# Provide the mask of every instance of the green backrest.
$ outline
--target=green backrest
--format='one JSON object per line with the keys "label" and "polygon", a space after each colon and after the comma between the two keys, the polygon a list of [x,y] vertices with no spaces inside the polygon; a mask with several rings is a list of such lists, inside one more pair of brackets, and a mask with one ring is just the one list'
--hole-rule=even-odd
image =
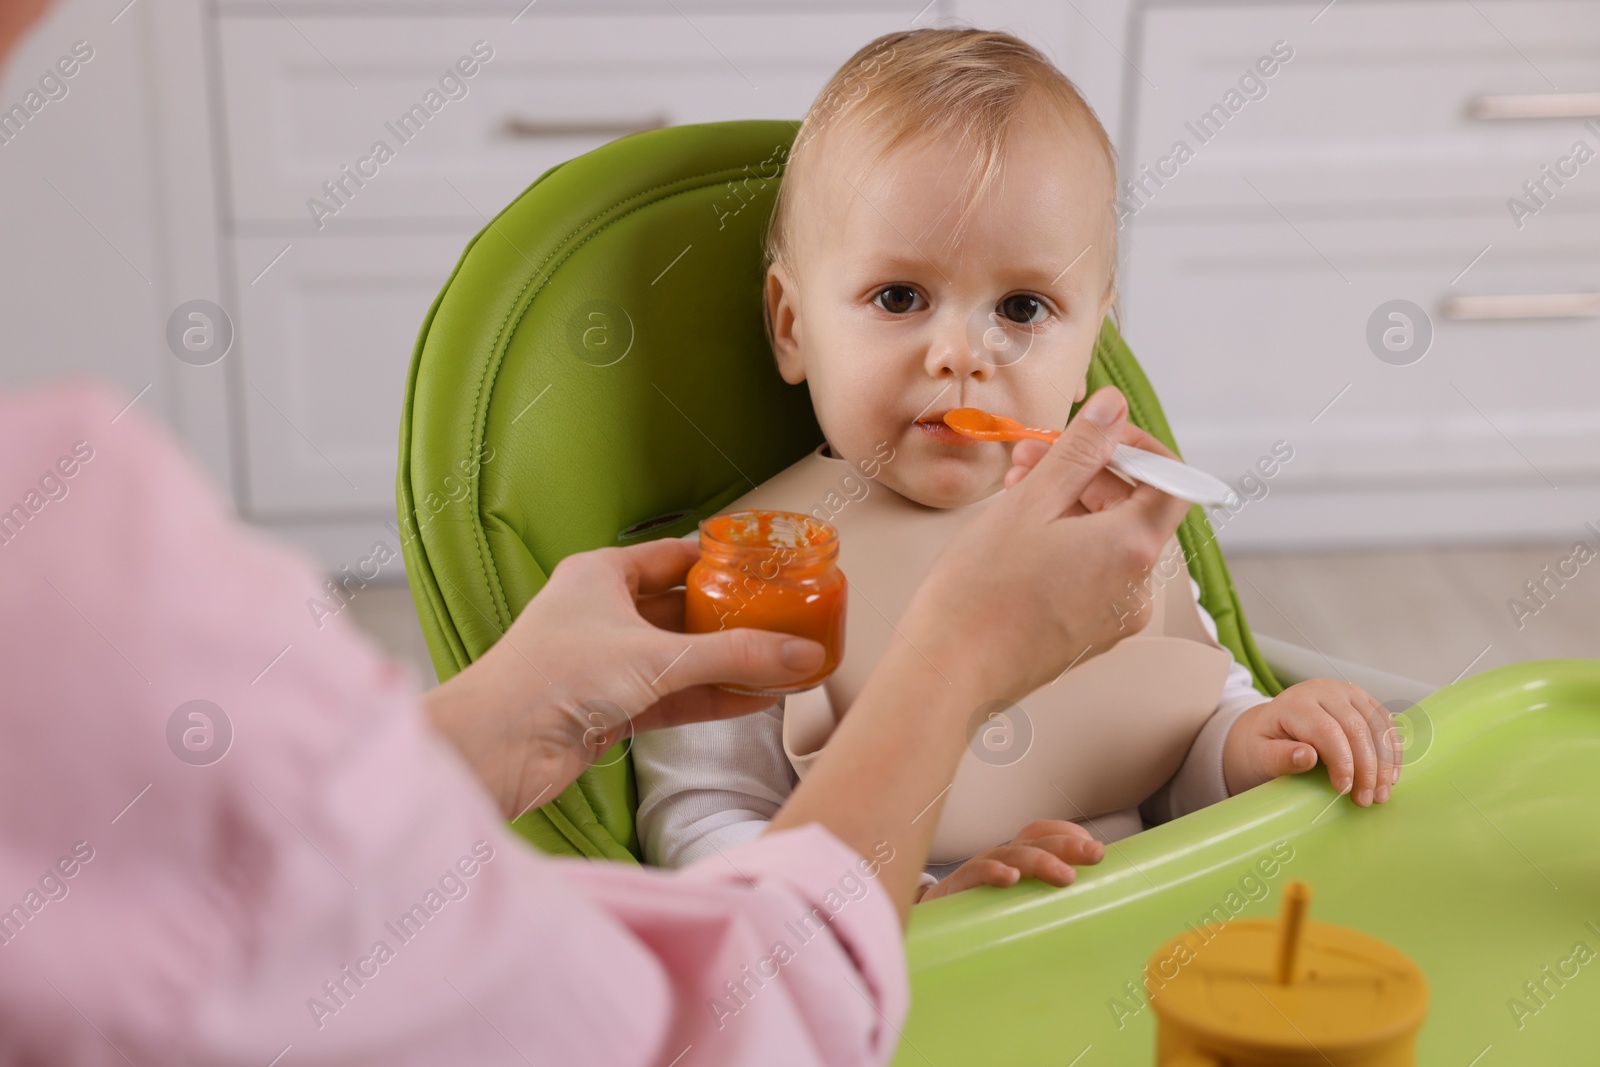
{"label": "green backrest", "polygon": [[[424,320],[410,366],[401,425],[397,495],[404,557],[422,627],[440,680],[450,677],[493,645],[563,557],[574,552],[694,531],[697,523],[802,457],[823,440],[804,386],[788,386],[776,371],[762,323],[762,240],[796,123],[752,120],[671,127],[625,137],[547,171],[473,238]],[[546,851],[636,861],[635,786],[627,752],[615,751],[553,800],[515,820],[514,828]],[[1178,532],[1222,643],[1251,668],[1262,691],[1273,696],[1281,689],[1254,647],[1210,526],[1196,507]],[[1101,328],[1089,385],[1116,384],[1128,395],[1133,420],[1177,451],[1154,393],[1110,321]]]}

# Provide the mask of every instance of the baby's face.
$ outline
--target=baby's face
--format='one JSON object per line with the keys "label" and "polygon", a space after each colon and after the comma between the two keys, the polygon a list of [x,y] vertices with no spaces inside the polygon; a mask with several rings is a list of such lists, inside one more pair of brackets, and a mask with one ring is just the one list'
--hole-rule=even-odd
{"label": "baby's face", "polygon": [[799,277],[775,263],[767,278],[777,364],[789,383],[807,382],[819,422],[835,455],[855,463],[894,449],[894,459],[882,466],[877,480],[912,500],[935,507],[964,506],[1000,490],[1010,462],[1010,444],[970,442],[944,427],[938,416],[952,408],[974,406],[1037,427],[1060,429],[1083,390],[1092,348],[1109,301],[1112,178],[1104,155],[1088,135],[1069,131],[1053,120],[1023,124],[1011,137],[1001,175],[972,210],[958,242],[953,238],[966,160],[944,143],[915,143],[900,147],[865,177],[859,132],[826,139],[810,191],[793,205]]}

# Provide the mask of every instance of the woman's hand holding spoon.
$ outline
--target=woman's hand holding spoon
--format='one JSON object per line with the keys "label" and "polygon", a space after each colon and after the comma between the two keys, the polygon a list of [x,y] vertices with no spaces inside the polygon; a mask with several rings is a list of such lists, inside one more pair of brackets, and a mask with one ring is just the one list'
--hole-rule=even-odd
{"label": "woman's hand holding spoon", "polygon": [[[1155,438],[1141,430],[1137,448],[1120,442],[1108,468],[1127,479],[1143,482],[1173,496],[1201,505],[1221,505],[1237,494],[1227,484],[1207,473],[1185,464]],[[966,407],[951,410],[944,415],[944,422],[958,433],[976,440],[993,441],[1019,441],[1034,439],[1048,443],[1058,439],[1061,431],[1027,427],[1008,417],[989,413],[976,408]],[[1022,460],[1023,468],[1032,465]],[[1015,480],[1008,476],[1007,485]]]}

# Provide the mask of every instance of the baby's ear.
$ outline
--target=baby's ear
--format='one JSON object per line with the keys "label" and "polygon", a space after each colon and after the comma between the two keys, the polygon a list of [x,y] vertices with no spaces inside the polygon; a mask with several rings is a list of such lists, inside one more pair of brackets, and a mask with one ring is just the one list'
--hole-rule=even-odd
{"label": "baby's ear", "polygon": [[765,281],[764,304],[768,332],[777,366],[783,379],[790,384],[798,384],[806,379],[799,345],[794,285],[782,263],[774,263],[769,266]]}
{"label": "baby's ear", "polygon": [[1114,278],[1108,286],[1102,302],[1099,316],[1099,320],[1103,322],[1107,315],[1115,310],[1118,325],[1120,330],[1121,311],[1118,302],[1118,295]]}

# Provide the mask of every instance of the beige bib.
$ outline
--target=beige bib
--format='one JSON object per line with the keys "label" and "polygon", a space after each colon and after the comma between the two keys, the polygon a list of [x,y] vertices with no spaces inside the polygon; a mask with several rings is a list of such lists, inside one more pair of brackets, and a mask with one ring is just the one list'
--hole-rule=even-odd
{"label": "beige bib", "polygon": [[[1008,710],[998,705],[972,709],[980,724],[947,795],[928,859],[934,864],[959,860],[1009,840],[1027,823],[1042,818],[1082,820],[1136,807],[1176,773],[1195,737],[1217,706],[1233,657],[1210,637],[1202,622],[1175,537],[1151,574],[1152,612],[1143,630],[1123,639],[1109,651],[1082,661]],[[822,455],[823,446],[722,510],[771,509],[803,512],[832,523],[840,530],[840,566],[849,582],[845,657],[821,687],[785,698],[784,748],[797,773],[803,776],[897,634],[894,626],[941,549],[1001,494],[960,508],[942,509],[920,505],[864,476],[850,461]],[[1135,610],[1147,590],[1128,592],[1121,611]]]}

